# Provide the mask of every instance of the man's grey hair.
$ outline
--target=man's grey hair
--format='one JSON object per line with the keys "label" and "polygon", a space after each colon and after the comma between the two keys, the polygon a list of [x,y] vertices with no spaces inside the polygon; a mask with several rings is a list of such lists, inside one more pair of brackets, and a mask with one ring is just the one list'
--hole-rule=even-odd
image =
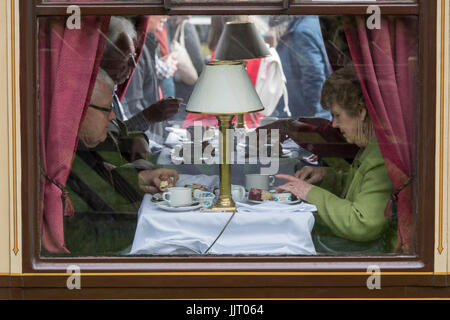
{"label": "man's grey hair", "polygon": [[93,91],[91,100],[93,100],[99,93],[99,84],[102,83],[106,84],[109,88],[111,92],[111,96],[114,94],[115,84],[111,77],[108,75],[106,71],[101,68],[100,68],[96,79]]}
{"label": "man's grey hair", "polygon": [[107,36],[110,41],[115,44],[120,35],[124,33],[130,37],[134,41],[132,42],[137,42],[137,32],[135,27],[133,23],[128,19],[124,17],[116,16],[112,16],[109,27]]}
{"label": "man's grey hair", "polygon": [[115,84],[113,80],[104,69],[100,68],[99,67],[97,78],[97,80],[101,80],[107,84],[111,89],[112,92],[114,92]]}

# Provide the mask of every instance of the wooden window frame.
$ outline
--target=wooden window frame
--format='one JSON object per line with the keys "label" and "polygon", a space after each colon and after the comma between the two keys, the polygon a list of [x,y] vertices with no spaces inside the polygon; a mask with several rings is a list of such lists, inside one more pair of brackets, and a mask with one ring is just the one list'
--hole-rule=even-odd
{"label": "wooden window frame", "polygon": [[49,286],[63,287],[67,265],[77,264],[87,277],[84,287],[109,287],[111,282],[120,287],[132,287],[139,291],[145,288],[157,294],[159,288],[164,287],[177,296],[177,288],[192,288],[188,295],[194,297],[209,297],[213,286],[220,297],[235,287],[241,288],[239,295],[256,297],[265,294],[269,288],[288,297],[293,294],[292,288],[304,288],[294,294],[302,296],[314,291],[314,287],[338,288],[343,286],[364,289],[367,277],[367,265],[378,265],[383,272],[383,285],[395,290],[403,286],[428,286],[437,282],[434,273],[435,204],[436,108],[436,1],[420,0],[416,3],[395,1],[375,3],[317,3],[292,3],[287,9],[284,1],[276,1],[245,4],[234,4],[230,6],[208,3],[207,7],[203,5],[186,5],[168,8],[166,0],[158,4],[116,3],[80,4],[82,15],[139,15],[162,14],[166,15],[257,14],[271,15],[288,14],[346,15],[365,14],[368,5],[375,4],[380,5],[382,14],[391,15],[417,15],[419,19],[419,86],[420,94],[417,124],[417,181],[415,185],[416,202],[417,218],[417,247],[415,256],[339,257],[321,256],[309,257],[126,257],[40,258],[39,218],[39,141],[37,89],[37,19],[41,16],[55,16],[66,15],[66,7],[72,3],[44,3],[40,0],[20,1],[20,68],[22,183],[22,213],[23,273],[37,276],[22,278],[24,287],[45,283]]}

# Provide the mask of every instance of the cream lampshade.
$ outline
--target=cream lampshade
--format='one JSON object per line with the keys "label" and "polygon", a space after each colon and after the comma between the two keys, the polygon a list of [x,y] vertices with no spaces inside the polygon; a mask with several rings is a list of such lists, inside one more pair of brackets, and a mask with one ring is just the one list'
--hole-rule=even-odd
{"label": "cream lampshade", "polygon": [[[230,22],[226,24],[218,44],[215,56],[215,59],[220,60],[236,60],[241,61],[266,57],[271,55],[266,45],[253,22],[247,21],[237,21],[233,22]],[[238,114],[237,119],[236,128],[246,128],[245,119],[244,114]]]}
{"label": "cream lampshade", "polygon": [[197,82],[187,105],[186,111],[191,113],[208,114],[213,114],[217,116],[222,137],[220,154],[221,158],[220,167],[220,195],[216,205],[210,210],[215,211],[236,212],[236,207],[231,195],[231,168],[229,160],[229,145],[227,139],[227,129],[231,129],[232,118],[236,115],[265,110],[242,62],[222,61],[212,61],[206,65]]}
{"label": "cream lampshade", "polygon": [[188,112],[206,114],[227,114],[234,115],[260,111],[264,110],[262,103],[248,75],[242,62],[232,61],[215,61],[207,63],[198,80],[190,97],[186,110]]}

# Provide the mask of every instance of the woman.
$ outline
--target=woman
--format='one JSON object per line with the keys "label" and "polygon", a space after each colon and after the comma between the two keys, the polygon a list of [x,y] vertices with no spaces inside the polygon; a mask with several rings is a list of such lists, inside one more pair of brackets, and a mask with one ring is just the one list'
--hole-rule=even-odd
{"label": "woman", "polygon": [[[201,45],[199,36],[194,25],[189,20],[190,16],[174,16],[169,18],[167,22],[168,28],[168,32],[170,41],[181,41],[179,38],[184,32],[185,47],[192,63],[196,70],[198,75],[200,75],[203,69],[204,63],[205,62],[201,51]],[[175,76],[175,88],[176,96],[182,99],[186,102],[189,101],[190,96],[194,88],[194,85],[184,83],[183,80],[179,79]],[[175,117],[176,120],[184,120],[187,114],[181,110]],[[180,36],[176,39],[174,39],[178,28],[183,28],[183,33],[180,30]]]}
{"label": "woman", "polygon": [[346,172],[338,171],[330,167],[304,167],[295,173],[295,177],[284,175],[276,176],[289,182],[279,187],[280,190],[288,191],[294,194],[299,198],[317,206],[317,222],[313,235],[318,252],[337,253],[349,252],[372,253],[386,250],[391,251],[396,242],[395,235],[389,226],[389,222],[383,214],[393,189],[364,101],[362,91],[353,66],[347,66],[333,73],[325,82],[322,90],[321,103],[326,110],[330,110],[333,117],[333,127],[339,129],[347,142],[355,144],[360,148],[351,166]]}

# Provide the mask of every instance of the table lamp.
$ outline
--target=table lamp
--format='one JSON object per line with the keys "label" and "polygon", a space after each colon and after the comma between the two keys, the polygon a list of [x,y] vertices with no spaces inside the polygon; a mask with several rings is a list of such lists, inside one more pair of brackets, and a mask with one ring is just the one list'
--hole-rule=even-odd
{"label": "table lamp", "polygon": [[[233,22],[228,22],[225,26],[224,30],[219,40],[219,41],[214,59],[225,61],[230,60],[241,61],[266,57],[271,55],[266,45],[253,22],[249,21],[235,21]],[[236,124],[236,128],[246,128],[245,117],[243,114],[237,116]]]}
{"label": "table lamp", "polygon": [[246,71],[243,63],[238,61],[214,61],[206,64],[194,88],[186,108],[186,112],[201,114],[211,114],[217,117],[221,135],[220,166],[220,193],[219,198],[215,205],[210,211],[215,211],[236,212],[236,207],[231,195],[231,168],[229,158],[230,153],[227,133],[227,129],[231,129],[231,123],[234,116],[247,113],[263,111],[264,107]]}

